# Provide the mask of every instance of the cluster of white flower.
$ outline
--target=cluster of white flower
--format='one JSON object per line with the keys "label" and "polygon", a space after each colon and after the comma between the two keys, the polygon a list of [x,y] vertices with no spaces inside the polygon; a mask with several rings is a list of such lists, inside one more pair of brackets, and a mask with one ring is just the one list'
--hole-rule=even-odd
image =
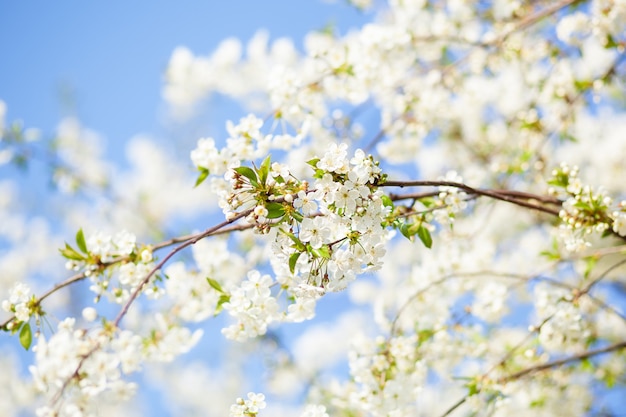
{"label": "cluster of white flower", "polygon": [[56,332],[48,339],[41,334],[34,349],[36,353],[36,362],[30,368],[36,388],[48,398],[48,405],[37,409],[37,416],[97,416],[97,398],[105,398],[109,401],[128,400],[137,389],[136,383],[123,381],[124,376],[139,370],[146,360],[162,362],[169,362],[181,354],[188,352],[197,342],[201,336],[201,330],[193,332],[169,322],[161,315],[156,315],[156,328],[151,331],[149,337],[143,338],[129,330],[120,330],[107,325],[89,330],[75,328],[75,319],[69,318],[60,323]]}
{"label": "cluster of white flower", "polygon": [[82,126],[77,119],[70,117],[62,120],[58,126],[54,146],[63,150],[59,153],[60,161],[55,167],[53,178],[59,189],[66,193],[73,193],[82,187],[89,186],[97,188],[102,187],[108,182],[109,168],[102,158],[103,154],[102,139],[98,134]]}
{"label": "cluster of white flower", "polygon": [[207,169],[211,173],[217,175],[222,175],[230,168],[238,166],[239,160],[233,156],[229,149],[225,148],[218,150],[216,146],[213,138],[200,138],[197,143],[197,147],[191,151],[191,159],[196,167]]}
{"label": "cluster of white flower", "polygon": [[[302,321],[313,317],[317,298],[327,291],[340,291],[359,274],[380,267],[387,233],[381,224],[389,212],[382,199],[382,194],[376,186],[382,175],[377,163],[361,150],[357,150],[352,158],[347,158],[347,144],[331,144],[320,158],[313,158],[308,164],[313,168],[315,180],[311,185],[306,181],[297,180],[286,165],[271,162],[268,157],[257,169],[238,165],[238,161],[230,164],[233,168],[224,175],[231,185],[220,190],[222,207],[228,219],[249,210],[248,221],[260,232],[273,234],[275,255],[270,258],[278,283],[294,297],[287,309],[287,314],[278,314],[279,305],[269,289],[275,282],[268,276],[262,276],[254,270],[242,285],[221,295],[229,299],[222,305],[238,321],[223,331],[228,338],[243,340],[266,332],[266,325],[275,320]],[[254,156],[254,149],[245,149],[261,136],[261,120],[250,115],[237,126],[229,126],[231,137],[226,144],[238,158]],[[192,158],[199,167],[209,169],[210,162],[203,162],[193,153]],[[214,143],[204,141],[210,144],[209,148],[214,149]],[[215,149],[213,155],[220,154]]]}
{"label": "cluster of white flower", "polygon": [[182,46],[175,49],[172,53],[166,74],[166,84],[163,89],[163,97],[172,107],[176,115],[185,118],[193,112],[193,105],[214,92],[235,97],[243,101],[250,95],[249,105],[262,110],[265,103],[252,93],[266,88],[269,78],[269,68],[276,66],[294,66],[298,52],[291,40],[286,38],[275,39],[269,46],[269,33],[259,30],[247,44],[247,60],[242,60],[242,51],[243,47],[238,39],[232,38],[224,40],[210,57],[197,57],[188,49]]}
{"label": "cluster of white flower", "polygon": [[571,293],[561,288],[556,288],[545,283],[540,283],[535,288],[535,308],[539,320],[544,321],[539,330],[539,341],[544,348],[549,350],[570,351],[580,349],[591,335],[587,323],[583,318],[582,312],[579,306],[573,302],[573,297]]}
{"label": "cluster of white flower", "polygon": [[136,383],[122,381],[122,374],[137,371],[139,364],[139,358],[142,351],[140,338],[123,333],[117,342],[112,342],[110,336],[103,330],[88,332],[74,328],[75,319],[67,319],[60,323],[56,332],[48,341],[44,336],[40,336],[34,349],[36,356],[35,365],[30,367],[37,389],[48,397],[49,404],[38,409],[37,415],[41,417],[60,415],[76,416],[91,415],[95,412],[93,398],[106,393],[116,399],[128,399],[136,389]]}
{"label": "cluster of white flower", "polygon": [[[218,149],[213,138],[203,138],[198,141],[197,146],[191,153],[192,162],[202,172],[206,172],[206,176],[213,175],[210,183],[211,191],[218,195],[220,207],[227,213],[232,210],[239,208],[246,201],[230,200],[229,180],[238,179],[232,177],[233,169],[239,167],[242,161],[248,161],[264,157],[273,149],[288,150],[301,143],[308,130],[308,124],[304,122],[296,135],[287,134],[262,134],[260,130],[263,125],[263,120],[250,113],[247,117],[241,118],[238,125],[228,121],[226,126],[229,134],[225,147]],[[278,164],[272,167],[272,175],[270,179],[281,177],[281,181],[292,181],[287,170]],[[271,185],[277,185],[273,181]]]}
{"label": "cluster of white flower", "polygon": [[97,232],[89,236],[86,240],[87,249],[92,254],[98,257],[103,262],[107,262],[112,260],[117,257],[129,255],[136,249],[136,237],[132,234],[126,231],[122,231],[113,236],[101,232]]}
{"label": "cluster of white flower", "polygon": [[18,322],[27,322],[33,313],[32,308],[31,290],[29,286],[23,283],[17,282],[12,288],[8,299],[2,301],[2,309],[7,312],[14,314]]}
{"label": "cluster of white flower", "polygon": [[260,393],[249,392],[247,395],[247,399],[239,398],[235,401],[237,402],[231,406],[229,417],[253,417],[257,415],[260,411],[266,407],[265,396],[264,394]]}
{"label": "cluster of white flower", "polygon": [[322,405],[318,405],[308,404],[302,414],[301,413],[300,417],[329,417],[329,415],[326,411],[326,407]]}
{"label": "cluster of white flower", "polygon": [[[297,262],[292,269],[300,271],[303,279],[295,284],[304,283],[320,287],[327,291],[341,290],[360,273],[378,268],[385,252],[383,244],[387,235],[381,224],[388,212],[382,201],[382,193],[374,188],[380,176],[380,169],[361,151],[357,151],[354,157],[348,160],[346,145],[332,145],[322,158],[314,162],[317,178],[312,187],[315,191],[306,196],[317,204],[322,216],[306,217],[299,223],[289,224],[289,230],[282,228],[283,233],[277,235],[277,248],[283,254],[281,258],[287,266],[288,260],[296,258]],[[300,243],[310,246],[310,250],[304,251],[294,240],[293,230],[297,230],[297,239]],[[300,197],[294,201],[301,200],[300,206],[304,208],[305,204]]]}
{"label": "cluster of white flower", "polygon": [[559,40],[572,45],[580,44],[581,38],[588,36],[591,32],[591,17],[583,12],[577,12],[563,17],[559,22],[556,28],[556,33]]}
{"label": "cluster of white flower", "polygon": [[620,236],[626,237],[626,200],[622,200],[618,206],[619,210],[616,210],[611,213],[612,221],[613,219],[612,230]]}
{"label": "cluster of white flower", "polygon": [[[153,270],[155,266],[153,260],[152,251],[147,248],[142,250],[134,261],[127,261],[114,266],[110,269],[117,274],[90,274],[89,278],[91,282],[90,289],[96,296],[97,301],[103,296],[112,301],[119,304],[123,303],[128,300],[133,293],[141,286],[144,280]],[[157,275],[153,274],[149,281],[143,285],[142,290],[147,296],[153,299],[161,297],[164,293],[163,288],[157,285]],[[127,247],[125,251],[121,251],[116,252],[116,256],[129,255],[135,251],[134,238],[133,239],[133,245]],[[117,285],[112,283],[112,278],[117,277]]]}
{"label": "cluster of white flower", "polygon": [[614,42],[623,41],[626,36],[623,29],[623,24],[626,19],[626,1],[622,0],[594,0],[591,4],[591,19],[593,34],[607,43],[612,38]]}
{"label": "cluster of white flower", "polygon": [[479,288],[475,295],[476,298],[472,306],[471,312],[478,317],[490,323],[499,322],[502,318],[509,310],[507,304],[508,287],[502,283],[496,282],[491,282]]}
{"label": "cluster of white flower", "polygon": [[276,298],[272,297],[271,288],[273,281],[269,275],[263,275],[258,271],[253,270],[248,273],[248,279],[243,282],[240,287],[232,291],[228,302],[223,305],[230,315],[236,318],[237,322],[222,330],[222,332],[227,338],[239,341],[243,341],[266,333],[268,324],[275,320],[279,315],[278,311],[279,307]]}
{"label": "cluster of white flower", "polygon": [[168,278],[165,283],[165,290],[168,295],[174,302],[174,306],[172,310],[182,319],[188,321],[201,321],[215,314],[218,301],[219,301],[219,293],[213,289],[207,282],[206,277],[198,273],[193,273],[186,270],[184,263],[177,262],[170,265],[164,272]]}
{"label": "cluster of white flower", "polygon": [[[457,187],[447,186],[441,186],[439,189],[439,194],[434,204],[442,209],[433,210],[433,217],[440,223],[445,225],[454,222],[455,215],[461,212],[467,208],[467,193],[461,190]],[[449,171],[444,177],[440,177],[438,180],[463,184],[463,179],[456,171]]]}
{"label": "cluster of white flower", "polygon": [[[131,255],[136,249],[136,236],[124,230],[113,236],[100,232],[96,232],[85,239],[81,228],[77,237],[77,241],[79,252],[78,252],[68,244],[61,252],[68,260],[65,265],[67,269],[77,271],[84,270],[86,275],[90,275],[104,264],[111,262],[119,258],[125,257]],[[152,256],[149,252],[143,256]]]}
{"label": "cluster of white flower", "polygon": [[182,354],[186,353],[197,344],[204,332],[200,329],[193,331],[185,327],[179,325],[168,315],[159,313],[154,315],[155,321],[154,328],[151,330],[150,335],[143,343],[145,357],[149,360],[160,362],[169,362]]}
{"label": "cluster of white flower", "polygon": [[611,230],[621,236],[626,236],[626,229],[624,225],[626,221],[626,204],[620,203],[615,210],[611,210],[613,199],[601,188],[595,190],[582,182],[578,176],[579,171],[577,166],[570,167],[567,163],[561,163],[560,167],[552,171],[552,179],[547,182],[552,186],[549,190],[550,194],[564,199],[559,215],[563,222],[559,228],[559,235],[565,245],[566,250],[570,252],[577,252],[592,245],[587,238],[593,233],[603,234]]}
{"label": "cluster of white flower", "polygon": [[353,380],[346,389],[347,395],[347,409],[353,409],[357,413],[366,413],[373,416],[402,415],[411,415],[417,412],[419,394],[425,385],[428,370],[423,361],[419,359],[417,347],[417,335],[393,337],[387,340],[381,337],[374,340],[358,340],[349,354],[350,373]]}

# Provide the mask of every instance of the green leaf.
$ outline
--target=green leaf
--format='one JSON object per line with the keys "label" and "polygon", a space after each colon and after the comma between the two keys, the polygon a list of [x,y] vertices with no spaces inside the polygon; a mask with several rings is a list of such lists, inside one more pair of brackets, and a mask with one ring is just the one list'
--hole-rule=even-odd
{"label": "green leaf", "polygon": [[611,34],[607,35],[605,46],[604,44],[605,49],[611,49],[620,46],[618,42],[617,43],[615,39]]}
{"label": "green leaf", "polygon": [[27,350],[30,348],[32,341],[32,333],[30,325],[28,322],[27,322],[22,325],[19,336],[20,344],[25,348],[23,349]]}
{"label": "green leaf", "polygon": [[221,295],[216,306],[214,316],[217,316],[223,309],[223,304],[224,304],[230,301],[230,296],[228,295]]}
{"label": "green leaf", "polygon": [[595,257],[587,257],[589,258],[585,258],[586,262],[586,265],[584,273],[584,278],[587,279],[595,266],[597,262],[597,258]]}
{"label": "green leaf", "polygon": [[313,173],[313,177],[318,179],[322,179],[326,172],[327,171],[325,171],[321,169],[316,169],[314,175]]}
{"label": "green leaf", "polygon": [[402,223],[399,228],[399,229],[403,236],[410,240],[412,240],[412,236],[410,228],[411,225],[406,223]]}
{"label": "green leaf", "polygon": [[546,250],[540,252],[539,255],[542,256],[546,257],[549,260],[559,260],[561,257],[558,251],[552,251]]}
{"label": "green leaf", "polygon": [[280,203],[271,202],[266,205],[266,208],[268,211],[267,219],[274,219],[279,218],[285,215],[285,210],[284,206]]}
{"label": "green leaf", "polygon": [[394,205],[393,202],[390,197],[385,194],[381,197],[384,206],[387,207],[392,207],[393,209]]}
{"label": "green leaf", "polygon": [[468,396],[472,396],[478,394],[480,391],[477,381],[474,380],[470,382],[465,386],[468,388]]}
{"label": "green leaf", "polygon": [[617,379],[616,375],[612,372],[608,371],[609,372],[605,372],[605,376],[604,376],[603,380],[607,387],[610,388],[614,387],[617,381]]}
{"label": "green leaf", "polygon": [[585,358],[580,361],[581,370],[585,371],[586,372],[591,372],[595,370],[595,367],[592,361],[588,358]]}
{"label": "green leaf", "polygon": [[420,225],[417,231],[417,234],[420,239],[425,246],[430,249],[432,246],[432,238],[430,233],[428,229],[422,225]]}
{"label": "green leaf", "polygon": [[250,168],[245,166],[241,166],[241,167],[234,168],[234,171],[243,176],[249,179],[250,183],[255,187],[259,186],[257,175],[254,170]]}
{"label": "green leaf", "polygon": [[422,344],[424,342],[430,339],[435,333],[435,331],[431,329],[422,329],[424,330],[420,330],[417,332],[418,340],[418,346]]}
{"label": "green leaf", "polygon": [[317,164],[320,160],[320,158],[315,158],[306,162],[306,163],[314,168],[317,168]]}
{"label": "green leaf", "polygon": [[544,406],[546,401],[547,400],[543,397],[541,397],[531,401],[530,406],[532,408],[540,408]]}
{"label": "green leaf", "polygon": [[219,282],[209,277],[206,278],[206,279],[210,286],[217,291],[223,294],[225,293]]}
{"label": "green leaf", "polygon": [[258,171],[258,176],[261,184],[266,184],[270,169],[271,163],[271,157],[269,154],[264,160],[261,165]]}
{"label": "green leaf", "polygon": [[292,211],[291,213],[291,217],[295,220],[300,223],[302,222],[304,218],[303,215],[296,211]]}
{"label": "green leaf", "polygon": [[293,274],[295,271],[296,264],[298,259],[302,253],[303,252],[296,252],[290,256],[289,259],[289,268],[291,273]]}
{"label": "green leaf", "polygon": [[66,247],[62,249],[59,249],[63,257],[64,257],[71,260],[81,261],[85,259],[85,257],[79,253],[68,244],[66,242]]}
{"label": "green leaf", "polygon": [[202,167],[198,167],[199,173],[199,175],[195,183],[194,187],[197,187],[206,180],[207,177],[209,176],[210,172],[207,168]]}
{"label": "green leaf", "polygon": [[279,229],[280,231],[281,232],[287,236],[294,242],[296,250],[300,251],[301,252],[305,250],[306,248],[305,244],[296,237],[293,233],[286,231],[283,229]]}
{"label": "green leaf", "polygon": [[331,257],[329,248],[325,245],[324,245],[317,249],[311,248],[311,252],[318,257],[320,257],[326,259],[330,259]]}
{"label": "green leaf", "polygon": [[435,201],[433,198],[429,197],[426,197],[419,200],[426,208],[430,208],[434,206],[435,205]]}
{"label": "green leaf", "polygon": [[88,254],[89,253],[87,248],[86,243],[84,236],[84,234],[81,227],[81,229],[79,229],[76,235],[76,242],[78,247],[84,254]]}

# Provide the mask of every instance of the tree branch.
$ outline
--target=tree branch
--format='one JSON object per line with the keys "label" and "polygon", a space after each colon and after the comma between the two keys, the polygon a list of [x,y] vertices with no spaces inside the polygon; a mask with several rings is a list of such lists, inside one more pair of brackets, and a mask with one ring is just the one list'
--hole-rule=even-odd
{"label": "tree branch", "polygon": [[150,280],[155,273],[159,270],[176,254],[187,247],[192,245],[205,238],[214,234],[220,230],[251,213],[252,209],[239,213],[239,214],[223,222],[208,229],[203,232],[192,236],[186,241],[169,252],[144,278],[132,294],[114,321],[114,326],[119,328],[119,324],[127,312],[131,305],[141,292],[143,288]]}
{"label": "tree branch", "polygon": [[[475,195],[489,197],[498,200],[550,214],[555,216],[559,216],[559,210],[528,202],[534,200],[548,204],[561,204],[552,198],[528,193],[505,190],[498,190],[482,189],[471,187],[463,183],[448,181],[440,181],[419,180],[415,181],[388,181],[378,184],[379,187],[425,187],[429,186],[436,187],[444,186],[456,188]],[[402,196],[393,195],[397,200]]]}
{"label": "tree branch", "polygon": [[626,341],[622,341],[606,347],[588,351],[561,359],[549,362],[539,365],[527,368],[523,370],[501,378],[496,381],[499,383],[503,383],[518,379],[525,376],[549,369],[561,366],[570,363],[584,360],[585,359],[602,354],[620,350],[626,348]]}

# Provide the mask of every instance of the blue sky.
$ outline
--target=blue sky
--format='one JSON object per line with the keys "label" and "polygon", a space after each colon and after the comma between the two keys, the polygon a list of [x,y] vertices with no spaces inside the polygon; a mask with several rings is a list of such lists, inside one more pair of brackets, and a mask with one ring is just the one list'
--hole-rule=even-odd
{"label": "blue sky", "polygon": [[104,134],[110,144],[125,140],[137,133],[161,134],[163,127],[163,106],[160,96],[162,77],[172,50],[178,45],[185,45],[197,54],[209,54],[225,37],[234,36],[246,41],[260,28],[268,29],[272,38],[287,36],[293,38],[297,47],[301,47],[303,37],[308,31],[321,28],[331,21],[342,32],[359,25],[368,17],[341,2],[329,4],[319,0],[218,1],[118,1],[62,1],[48,2],[0,0],[0,51],[1,57],[0,98],[8,104],[8,120],[22,119],[26,126],[40,127],[44,132],[51,132],[61,117],[70,114],[77,115],[84,125]]}

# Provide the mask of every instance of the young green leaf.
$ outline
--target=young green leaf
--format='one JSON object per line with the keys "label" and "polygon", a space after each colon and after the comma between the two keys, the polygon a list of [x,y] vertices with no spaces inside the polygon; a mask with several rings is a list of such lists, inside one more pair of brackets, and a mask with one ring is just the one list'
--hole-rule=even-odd
{"label": "young green leaf", "polygon": [[258,174],[259,180],[262,185],[266,184],[270,169],[271,165],[271,157],[269,154],[264,160],[258,170]]}
{"label": "young green leaf", "polygon": [[30,348],[32,341],[32,333],[30,325],[27,321],[26,323],[25,322],[21,327],[21,328],[19,336],[20,343],[25,350],[27,350]]}
{"label": "young green leaf", "polygon": [[432,238],[430,233],[428,229],[422,225],[420,225],[417,231],[417,234],[420,239],[425,246],[430,249],[432,246]]}
{"label": "young green leaf", "polygon": [[291,273],[293,274],[295,271],[295,267],[298,259],[302,252],[294,252],[289,258],[289,268]]}
{"label": "young green leaf", "polygon": [[382,201],[384,206],[393,208],[394,206],[394,204],[390,197],[384,194],[381,198]]}
{"label": "young green leaf", "polygon": [[223,309],[223,304],[224,304],[230,301],[230,296],[228,295],[221,295],[216,306],[215,313],[214,311],[214,316],[217,316]]}
{"label": "young green leaf", "polygon": [[317,164],[320,160],[320,158],[315,158],[306,162],[306,163],[314,168],[317,168]]}
{"label": "young green leaf", "polygon": [[311,251],[313,254],[319,257],[326,259],[330,259],[331,257],[330,251],[328,246],[324,245],[317,249],[313,248],[312,247]]}
{"label": "young green leaf", "polygon": [[68,244],[66,242],[66,247],[62,249],[59,249],[63,257],[67,259],[79,261],[81,261],[85,259],[85,257],[79,253]]}
{"label": "young green leaf", "polygon": [[83,232],[81,227],[81,229],[79,229],[76,235],[76,242],[78,247],[84,254],[88,254],[88,250],[86,244],[86,243]]}
{"label": "young green leaf", "polygon": [[241,167],[234,168],[234,171],[243,176],[249,179],[249,180],[251,184],[255,188],[259,186],[257,175],[254,170],[248,167],[244,166],[239,166]]}
{"label": "young green leaf", "polygon": [[294,242],[296,250],[301,251],[299,252],[304,251],[306,247],[304,243],[297,237],[292,233],[282,229],[278,230],[287,236]]}
{"label": "young green leaf", "polygon": [[322,179],[326,171],[325,171],[321,169],[316,169],[314,174],[313,175],[314,178]]}
{"label": "young green leaf", "polygon": [[207,168],[202,167],[198,167],[199,173],[199,175],[195,183],[194,187],[197,187],[206,180],[207,177],[209,176],[210,172]]}
{"label": "young green leaf", "polygon": [[480,391],[480,389],[476,380],[471,380],[466,386],[468,389],[468,396],[472,396],[478,394]]}
{"label": "young green leaf", "polygon": [[403,236],[410,240],[412,240],[411,225],[412,224],[402,223],[399,228],[400,231]]}
{"label": "young green leaf", "polygon": [[219,282],[209,277],[206,278],[206,279],[210,286],[214,289],[220,293],[224,294],[225,293],[221,286]]}
{"label": "young green leaf", "polygon": [[272,203],[267,203],[266,208],[268,211],[267,219],[274,219],[279,218],[285,215],[285,209],[283,205],[279,203],[272,202]]}
{"label": "young green leaf", "polygon": [[302,222],[304,218],[303,215],[296,211],[292,211],[291,213],[291,217],[295,220],[300,223]]}

